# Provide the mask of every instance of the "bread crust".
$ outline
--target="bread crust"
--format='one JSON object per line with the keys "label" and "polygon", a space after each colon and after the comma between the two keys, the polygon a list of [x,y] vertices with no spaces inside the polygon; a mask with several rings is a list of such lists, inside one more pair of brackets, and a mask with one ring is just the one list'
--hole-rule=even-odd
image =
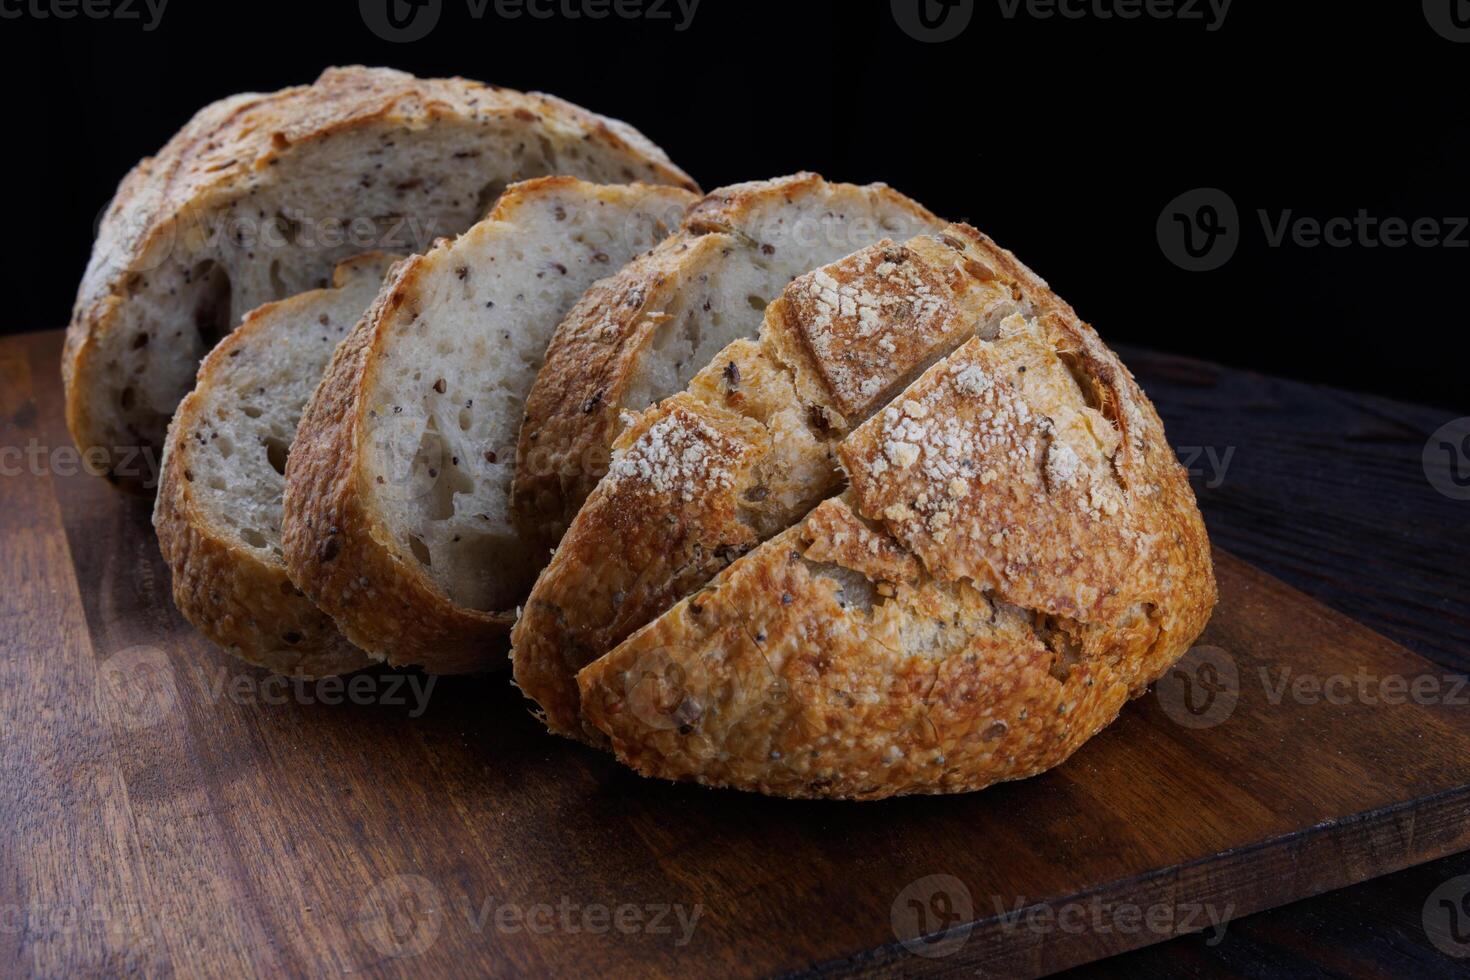
{"label": "bread crust", "polygon": [[[309,679],[352,672],[369,666],[375,661],[343,638],[332,619],[312,604],[290,579],[283,561],[270,561],[207,516],[196,493],[190,460],[193,437],[207,421],[208,399],[205,392],[228,362],[269,327],[270,318],[299,316],[313,306],[319,294],[306,293],[253,310],[201,363],[195,389],[182,401],[171,425],[165,447],[153,521],[164,560],[171,567],[173,600],[183,615],[210,639],[244,661],[284,675]],[[376,274],[392,257],[369,252],[338,267],[335,286],[341,287],[350,267],[359,266]]]}
{"label": "bread crust", "polygon": [[[143,159],[122,181],[104,219],[76,299],[64,349],[62,366],[68,426],[77,445],[111,451],[109,436],[93,404],[108,368],[98,351],[100,339],[118,326],[118,313],[127,302],[132,281],[154,264],[176,236],[187,235],[198,217],[236,198],[273,167],[301,150],[343,133],[368,128],[415,130],[439,124],[481,125],[489,120],[517,121],[529,135],[539,132],[566,144],[590,143],[627,158],[626,179],[698,188],[662,151],[633,128],[548,95],[518,92],[460,78],[420,79],[399,71],[352,66],[327,69],[312,85],[293,87],[269,94],[240,94],[202,108],[155,156]],[[144,489],[132,474],[114,474],[114,480],[131,489]],[[147,433],[129,433],[147,445]]]}
{"label": "bread crust", "polygon": [[[301,421],[287,467],[283,545],[291,577],[316,604],[330,613],[349,640],[397,665],[418,664],[435,673],[466,673],[504,665],[505,635],[515,619],[515,610],[482,611],[463,607],[451,600],[420,564],[394,545],[394,531],[373,510],[364,450],[369,398],[377,372],[389,369],[376,354],[397,324],[401,310],[417,315],[421,281],[443,256],[438,251],[405,260],[395,271],[364,318],[338,348]],[[488,221],[508,220],[522,198],[551,188],[579,186],[589,195],[610,200],[628,188],[588,184],[570,177],[543,177],[508,187]]]}
{"label": "bread crust", "polygon": [[938,228],[943,223],[917,203],[882,184],[854,185],[829,183],[814,173],[802,172],[787,177],[736,184],[712,191],[691,208],[680,231],[588,293],[557,328],[541,371],[527,401],[512,501],[513,516],[523,535],[543,547],[555,546],[607,468],[624,409],[642,410],[646,405],[625,405],[625,398],[671,301],[690,283],[717,270],[726,251],[751,244],[751,231],[759,233],[764,222],[779,226],[782,208],[805,197],[830,196],[835,205],[880,204]]}
{"label": "bread crust", "polygon": [[[669,549],[674,537],[762,524],[758,516],[722,525],[716,512],[751,486],[736,452],[719,457],[731,476],[709,481],[698,497],[708,511],[686,515],[665,492],[646,502],[640,527],[632,487],[615,472],[600,484],[529,600],[513,651],[519,680],[523,650],[545,659],[544,636],[559,642],[582,605],[562,608],[606,579],[631,581],[659,599],[598,625],[614,640],[682,588],[685,597],[599,659],[584,642],[577,690],[585,725],[606,737],[619,758],[645,774],[795,797],[878,798],[895,794],[967,791],[1042,771],[1066,758],[1180,657],[1203,628],[1216,597],[1207,536],[1187,481],[1153,408],[1116,356],[1040,279],[975,229],[957,224],[921,248],[930,267],[1012,296],[1020,310],[958,345],[912,380],[873,393],[882,408],[854,426],[865,410],[843,394],[865,390],[861,365],[903,372],[871,354],[879,333],[820,327],[821,312],[784,298],[768,315],[760,347],[771,360],[788,360],[800,402],[830,405],[837,429],[829,445],[851,488],[725,568],[703,588],[689,567],[676,587],[657,594],[662,567],[624,569],[625,557]],[[593,552],[582,532],[624,514],[615,555]],[[632,423],[633,441],[669,414],[661,406]],[[562,684],[548,713],[564,721],[572,703]],[[741,370],[759,370],[749,352],[726,350]],[[836,286],[851,284],[837,264],[824,271]],[[725,406],[705,404],[698,421],[709,423]],[[904,307],[883,307],[880,322],[903,316]]]}

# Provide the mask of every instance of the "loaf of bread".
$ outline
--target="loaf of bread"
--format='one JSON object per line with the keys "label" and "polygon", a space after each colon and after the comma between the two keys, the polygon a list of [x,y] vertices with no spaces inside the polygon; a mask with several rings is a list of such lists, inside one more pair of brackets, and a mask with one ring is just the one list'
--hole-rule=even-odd
{"label": "loaf of bread", "polygon": [[524,401],[553,330],[588,286],[671,233],[695,196],[679,188],[646,184],[596,185],[569,177],[544,177],[510,186],[489,217],[455,239],[400,264],[367,314],[339,347],[304,414],[287,468],[282,544],[291,578],[359,647],[393,664],[416,664],[438,673],[470,672],[504,661],[503,637],[547,552],[524,544],[509,520],[509,495]]}
{"label": "loaf of bread", "polygon": [[330,69],[312,86],[215,102],[123,181],[103,223],[75,305],[64,356],[68,425],[80,446],[115,454],[112,476],[132,486],[144,475],[117,469],[123,450],[164,446],[154,521],[179,608],[208,637],[248,662],[309,679],[383,662],[457,674],[503,664],[508,635],[514,679],[553,732],[605,748],[642,774],[789,797],[865,799],[967,791],[1041,772],[1064,761],[1172,665],[1203,630],[1217,596],[1204,524],[1153,405],[1095,331],[1016,257],[967,224],[948,224],[884,185],[832,184],[811,173],[733,185],[697,200],[692,181],[635,130],[563,102],[460,80],[420,80],[394,70]]}
{"label": "loaf of bread", "polygon": [[[864,798],[970,790],[1039,772],[1064,760],[1181,655],[1202,629],[1216,598],[1207,540],[1191,491],[1153,408],[1115,356],[1040,279],[977,231],[958,225],[901,245],[884,242],[796,280],[767,312],[759,343],[732,344],[704,369],[691,389],[631,421],[610,467],[535,587],[513,635],[516,679],[560,732],[603,740],[642,773],[787,796]],[[619,546],[591,549],[598,536]]]}
{"label": "loaf of bread", "polygon": [[301,414],[337,345],[370,305],[395,257],[375,251],[347,261],[336,269],[333,288],[309,292],[253,310],[201,363],[194,389],[182,400],[168,432],[154,517],[162,554],[171,568],[174,603],[201,632],[236,656],[284,675],[312,678],[362,669],[372,660],[342,637],[331,620],[304,597],[288,578],[280,542],[284,472]]}
{"label": "loaf of bread", "polygon": [[437,236],[461,232],[480,218],[508,182],[546,174],[565,174],[612,182],[643,181],[693,188],[693,182],[636,130],[549,96],[529,95],[461,79],[422,80],[395,70],[355,68],[329,69],[314,84],[265,95],[236,95],[203,108],[155,157],[145,159],[123,180],[102,224],[75,303],[63,364],[69,428],[79,447],[105,452],[115,479],[137,488],[148,474],[119,471],[125,449],[161,448],[170,416],[191,385],[199,359],[252,308],[327,284],[337,262],[368,249],[423,252]]}
{"label": "loaf of bread", "polygon": [[691,210],[680,232],[584,296],[556,332],[526,406],[526,422],[521,431],[513,499],[514,518],[527,539],[547,548],[555,545],[605,470],[625,411],[637,411],[683,388],[708,359],[732,340],[755,335],[767,304],[796,276],[887,237],[902,240],[944,224],[919,204],[881,184],[861,186],[828,182],[813,173],[802,173],[782,178],[738,184],[712,191]]}

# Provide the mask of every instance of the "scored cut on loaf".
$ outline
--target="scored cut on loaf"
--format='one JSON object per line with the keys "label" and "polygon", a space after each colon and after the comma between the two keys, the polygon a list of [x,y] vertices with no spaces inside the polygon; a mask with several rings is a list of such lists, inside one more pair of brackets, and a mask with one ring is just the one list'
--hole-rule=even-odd
{"label": "scored cut on loaf", "polygon": [[[519,684],[524,652],[560,609],[581,609],[583,587],[610,616],[587,635],[622,642],[581,669],[576,681],[586,727],[607,739],[619,758],[642,773],[794,797],[878,798],[897,794],[967,791],[1059,764],[1181,656],[1203,628],[1216,597],[1207,536],[1187,481],[1148,399],[1094,331],[1013,256],[965,225],[936,236],[876,246],[796,281],[768,312],[759,345],[733,344],[702,373],[697,389],[634,420],[611,468],[534,589],[512,640]],[[809,419],[804,432],[766,412],[793,394]],[[621,513],[615,555],[586,548]],[[665,583],[650,586],[622,556],[669,552],[641,574]],[[817,507],[784,491],[791,484],[816,485]]]}
{"label": "scored cut on loaf", "polygon": [[314,606],[289,579],[280,542],[285,467],[303,409],[338,344],[368,308],[397,256],[373,251],[338,265],[332,288],[312,291],[254,309],[201,363],[194,389],[181,401],[167,435],[153,519],[164,558],[171,570],[174,601],[184,616],[209,638],[243,660],[286,675],[313,678],[354,671],[370,665],[372,659],[342,637],[329,617]]}
{"label": "scored cut on loaf", "polygon": [[709,358],[734,339],[755,335],[766,307],[794,277],[885,238],[903,240],[945,224],[919,204],[882,184],[858,185],[830,182],[806,172],[782,178],[731,185],[709,193],[691,210],[679,233],[590,291],[559,326],[547,352],[546,363],[527,400],[512,501],[514,518],[527,539],[548,548],[555,545],[605,470],[625,411],[638,411],[684,387]]}
{"label": "scored cut on loaf", "polygon": [[684,190],[656,185],[595,185],[571,177],[548,177],[511,185],[488,217],[460,236],[400,265],[359,324],[339,347],[303,417],[287,468],[283,545],[292,580],[333,618],[350,641],[393,664],[418,664],[436,673],[466,672],[503,662],[502,639],[545,554],[524,544],[509,520],[509,495],[524,401],[554,328],[587,287],[670,234],[695,196]]}
{"label": "scored cut on loaf", "polygon": [[566,174],[604,182],[640,181],[694,188],[693,182],[635,129],[550,96],[526,94],[462,79],[419,79],[400,71],[351,67],[329,69],[313,84],[266,94],[239,94],[204,107],[156,156],[142,160],[123,180],[102,222],[73,310],[63,361],[68,424],[77,446],[107,453],[114,478],[135,489],[143,483],[142,474],[119,471],[124,448],[161,448],[168,419],[192,383],[199,360],[250,308],[328,284],[333,267],[348,256],[374,249],[421,252],[437,237],[462,231],[480,218],[508,182],[548,174]]}
{"label": "scored cut on loaf", "polygon": [[[539,706],[552,731],[597,742],[601,735],[580,726],[576,673],[756,544],[785,528],[822,499],[842,480],[834,449],[851,429],[882,405],[918,371],[974,333],[993,334],[1003,317],[1032,306],[1011,258],[985,240],[970,241],[966,258],[985,259],[1005,277],[948,273],[956,251],[939,238],[922,235],[901,246],[887,241],[795,279],[766,310],[758,341],[735,340],[682,391],[641,414],[620,437],[609,474],[591,494],[528,598],[512,637],[515,681]],[[700,484],[696,462],[726,458],[740,461]],[[858,311],[860,324],[845,335],[833,321]]]}

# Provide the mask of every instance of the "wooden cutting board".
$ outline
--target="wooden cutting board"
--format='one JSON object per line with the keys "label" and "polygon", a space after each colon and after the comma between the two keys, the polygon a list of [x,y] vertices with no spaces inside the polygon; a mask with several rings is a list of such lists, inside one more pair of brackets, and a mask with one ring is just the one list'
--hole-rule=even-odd
{"label": "wooden cutting board", "polygon": [[600,753],[545,735],[504,677],[437,679],[382,671],[342,685],[281,686],[217,652],[174,612],[145,503],[73,470],[61,415],[57,332],[0,340],[0,711],[0,973],[63,975],[146,973],[701,975],[824,972],[1039,974],[1200,929],[1213,936],[1226,920],[1470,847],[1470,688],[1445,672],[1223,552],[1216,555],[1222,600],[1209,630],[1185,662],[1065,765],[1038,778],[973,795],[857,804],[782,801],[640,779]]}

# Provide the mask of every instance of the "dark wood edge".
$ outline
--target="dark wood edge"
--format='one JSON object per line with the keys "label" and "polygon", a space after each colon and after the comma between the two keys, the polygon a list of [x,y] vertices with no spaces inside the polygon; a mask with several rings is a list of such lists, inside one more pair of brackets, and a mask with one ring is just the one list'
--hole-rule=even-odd
{"label": "dark wood edge", "polygon": [[[817,977],[947,975],[1038,977],[1185,935],[1211,926],[1152,932],[1145,928],[1101,933],[1057,929],[1032,931],[1018,944],[1013,933],[1029,931],[1021,920],[1031,909],[1046,909],[1053,917],[1064,907],[1095,903],[1179,908],[1209,906],[1213,894],[1230,889],[1252,896],[1246,903],[1233,900],[1226,918],[1230,921],[1470,849],[1470,784],[1429,797],[1358,814],[1326,824],[1117,882],[1079,894],[1064,902],[1045,902],[1023,906],[1019,916],[996,914],[949,930],[959,944],[951,954],[931,959],[913,954],[899,941],[787,975]],[[1243,876],[1225,885],[1211,879],[1243,872]],[[925,938],[936,941],[947,933]],[[1339,832],[1352,827],[1352,836]],[[975,896],[977,903],[992,897]],[[1273,873],[1260,874],[1262,865]]]}

